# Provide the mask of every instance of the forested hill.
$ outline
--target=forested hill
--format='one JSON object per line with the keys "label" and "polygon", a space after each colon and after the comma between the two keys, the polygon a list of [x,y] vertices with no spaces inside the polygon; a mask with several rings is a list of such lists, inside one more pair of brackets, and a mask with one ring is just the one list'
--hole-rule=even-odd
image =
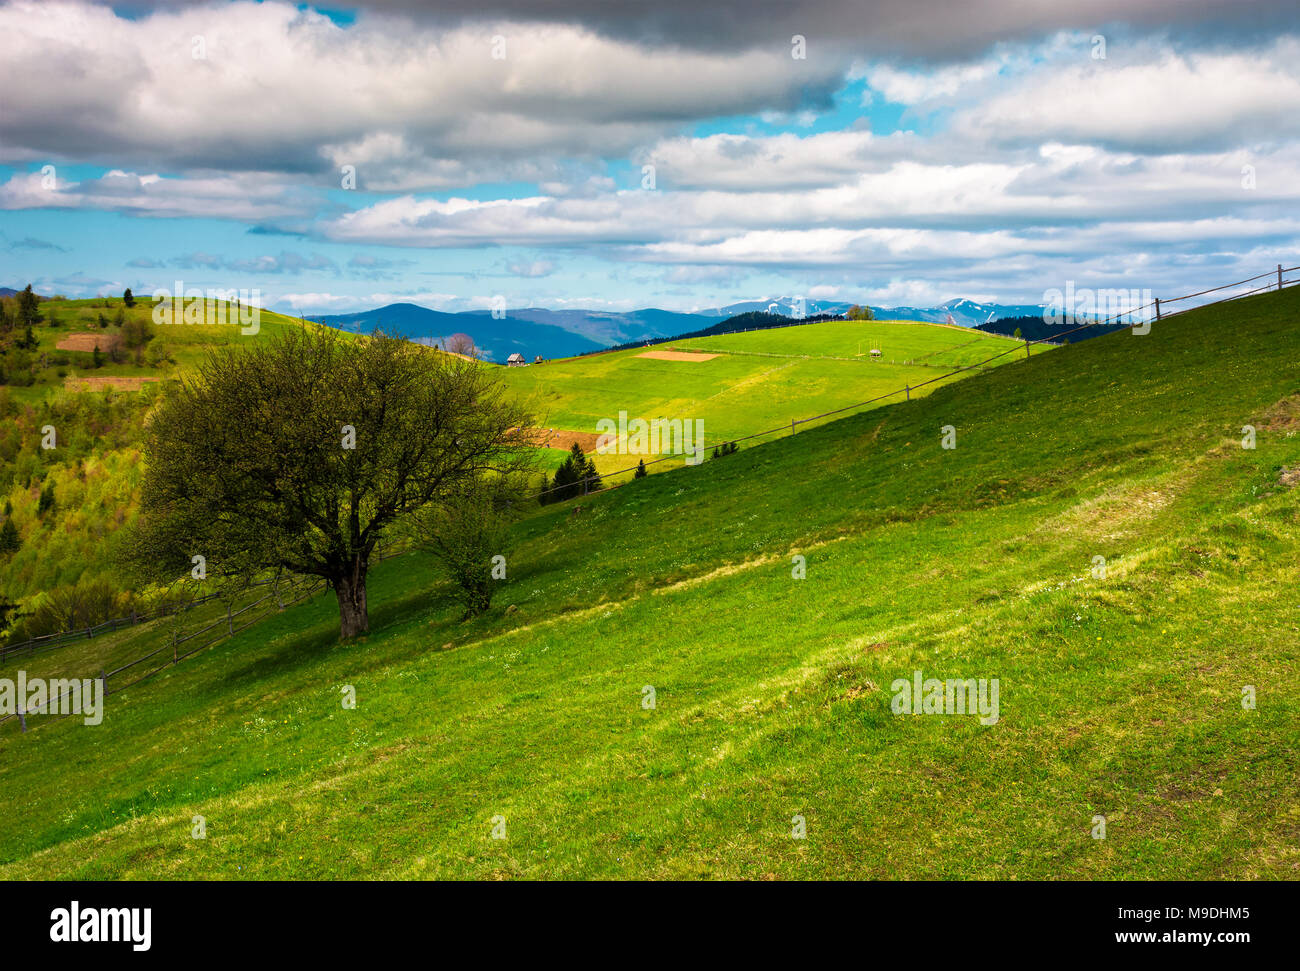
{"label": "forested hill", "polygon": [[[797,318],[761,311],[751,311],[734,316],[708,327],[668,337],[646,341],[636,341],[604,350],[622,350],[659,343],[742,332],[816,323],[841,319],[839,314],[821,314]],[[602,353],[602,351],[594,351],[588,353]]]}
{"label": "forested hill", "polygon": [[1128,328],[1128,324],[1099,324],[1079,331],[1079,324],[1069,323],[1057,325],[1047,324],[1039,316],[1019,316],[1004,318],[978,325],[972,329],[1008,336],[1019,336],[1026,340],[1036,341],[1041,340],[1063,341],[1069,343],[1099,336]]}

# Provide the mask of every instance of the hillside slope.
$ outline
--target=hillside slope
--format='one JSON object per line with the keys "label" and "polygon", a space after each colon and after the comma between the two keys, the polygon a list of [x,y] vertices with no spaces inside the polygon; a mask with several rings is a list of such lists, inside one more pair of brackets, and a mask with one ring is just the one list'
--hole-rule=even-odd
{"label": "hillside slope", "polygon": [[[0,388],[0,508],[8,508],[22,544],[15,553],[0,553],[0,594],[15,599],[72,585],[89,575],[113,589],[113,554],[122,526],[132,520],[138,501],[141,456],[139,442],[145,416],[154,405],[164,383],[180,375],[214,349],[264,340],[301,323],[266,310],[260,313],[257,333],[244,335],[236,325],[152,324],[153,303],[142,297],[129,309],[120,298],[49,300],[39,304],[45,320],[32,330],[38,346],[22,352],[13,346],[17,333],[0,337],[8,384]],[[43,428],[55,430],[50,449]]]}
{"label": "hillside slope", "polygon": [[[333,645],[332,606],[323,599],[289,611],[112,700],[104,725],[47,724],[24,736],[0,730],[0,877],[413,877],[1294,878],[1300,865],[1295,757],[1300,678],[1295,642],[1300,514],[1292,471],[1300,464],[1300,289],[1179,316],[1142,337],[1119,333],[972,376],[923,398],[847,418],[731,456],[544,511],[522,524],[507,586],[489,615],[465,625],[419,556],[388,562],[374,576],[374,632],[359,644]],[[1000,679],[999,721],[891,714],[891,684],[920,670],[926,676]],[[193,815],[206,817],[207,839],[190,838]],[[342,686],[356,687],[357,708],[340,707]],[[943,425],[956,427],[956,449],[941,448]],[[1241,447],[1245,424],[1256,427],[1257,448]],[[794,555],[806,557],[807,578],[792,578]],[[1106,839],[1093,839],[1097,815],[1107,818]]]}
{"label": "hillside slope", "polygon": [[[924,384],[958,367],[983,361],[1017,345],[1004,338],[938,325],[895,322],[832,321],[765,330],[695,338],[506,370],[503,380],[532,403],[543,426],[594,434],[601,419],[617,420],[620,410],[632,418],[702,420],[706,447],[868,400],[876,396]],[[662,354],[675,350],[699,350],[716,356],[684,360],[663,359]],[[601,472],[629,465],[628,455],[600,456]],[[918,389],[917,395],[930,394],[942,381]],[[992,363],[998,367],[1017,359],[1013,353]],[[880,359],[869,358],[872,347],[884,349]],[[968,376],[969,372],[943,379],[954,382]]]}

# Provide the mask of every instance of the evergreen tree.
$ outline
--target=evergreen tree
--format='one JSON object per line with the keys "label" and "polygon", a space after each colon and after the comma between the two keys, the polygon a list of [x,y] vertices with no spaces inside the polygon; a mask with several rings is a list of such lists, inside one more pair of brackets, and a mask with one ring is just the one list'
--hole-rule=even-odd
{"label": "evergreen tree", "polygon": [[11,516],[7,516],[4,522],[0,527],[0,555],[12,554],[20,549],[21,541],[16,526]]}
{"label": "evergreen tree", "polygon": [[0,637],[3,637],[18,617],[21,616],[18,612],[18,603],[10,600],[6,597],[0,594]]}
{"label": "evergreen tree", "polygon": [[17,296],[17,307],[18,323],[29,330],[40,323],[42,319],[39,309],[39,299],[32,291],[31,283]]}
{"label": "evergreen tree", "polygon": [[560,502],[588,492],[596,491],[603,488],[603,483],[592,460],[586,457],[579,444],[574,442],[569,455],[557,470],[550,484],[550,491],[542,497],[544,502]]}
{"label": "evergreen tree", "polygon": [[638,466],[634,474],[634,478],[641,478],[646,477],[647,474],[644,459],[639,461]]}
{"label": "evergreen tree", "polygon": [[135,304],[135,302],[132,291],[128,286],[123,293],[123,302],[126,308],[132,308]]}
{"label": "evergreen tree", "polygon": [[97,320],[98,326],[102,329],[107,328],[108,324],[108,320],[101,311],[97,316]]}
{"label": "evergreen tree", "polygon": [[96,343],[93,349],[92,356],[92,366],[97,369],[103,366],[103,357],[100,351],[98,343]]}
{"label": "evergreen tree", "polygon": [[53,483],[48,483],[40,494],[38,502],[38,515],[44,515],[46,512],[54,509],[56,504],[53,488]]}

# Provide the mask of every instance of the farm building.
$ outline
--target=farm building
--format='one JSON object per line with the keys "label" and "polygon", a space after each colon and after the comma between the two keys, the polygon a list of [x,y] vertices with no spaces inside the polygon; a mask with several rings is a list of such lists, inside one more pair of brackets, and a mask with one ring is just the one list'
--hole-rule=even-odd
{"label": "farm building", "polygon": [[870,357],[874,359],[875,358],[880,358],[882,355],[882,351],[878,349],[870,349]]}
{"label": "farm building", "polygon": [[521,354],[517,352],[510,354],[507,360],[507,366],[515,367],[516,366],[525,366],[527,362]]}

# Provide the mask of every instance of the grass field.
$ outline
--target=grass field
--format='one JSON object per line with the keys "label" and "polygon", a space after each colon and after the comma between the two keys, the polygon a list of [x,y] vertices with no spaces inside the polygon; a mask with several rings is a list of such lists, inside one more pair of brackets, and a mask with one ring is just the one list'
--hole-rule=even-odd
{"label": "grass field", "polygon": [[[702,420],[707,447],[836,409],[934,379],[954,367],[971,365],[1018,345],[1008,339],[960,328],[902,322],[860,322],[838,321],[704,338],[549,362],[542,365],[504,369],[506,383],[532,402],[544,426],[594,433],[599,419],[617,419],[621,409],[631,418]],[[659,360],[641,355],[670,347],[715,352],[718,356],[704,361]],[[597,456],[598,467],[603,472],[636,464],[628,455]],[[961,374],[918,390],[917,396],[924,395]],[[882,359],[872,361],[868,355],[872,346],[882,348]],[[997,361],[994,367],[1017,359],[1013,353]],[[853,357],[860,344],[865,356]]]}
{"label": "grass field", "polygon": [[[0,877],[151,878],[1058,878],[1099,879],[1292,878],[1300,874],[1298,562],[1300,511],[1289,471],[1300,465],[1300,289],[1185,314],[1140,337],[1123,332],[976,374],[914,401],[889,405],[715,460],[541,511],[521,524],[507,583],[489,614],[466,624],[424,559],[412,555],[381,564],[371,581],[372,634],[340,646],[332,597],[295,607],[111,700],[103,726],[51,722],[25,735],[0,727]],[[919,669],[927,676],[1000,679],[1000,720],[892,714],[890,685]],[[943,425],[956,427],[956,449],[941,448]],[[1245,424],[1257,428],[1257,448],[1241,447]],[[191,838],[194,815],[206,818],[207,838]],[[792,557],[806,557],[806,579],[792,577]],[[357,708],[340,706],[345,685],[356,688]],[[1107,818],[1106,839],[1091,838],[1096,815]]]}

